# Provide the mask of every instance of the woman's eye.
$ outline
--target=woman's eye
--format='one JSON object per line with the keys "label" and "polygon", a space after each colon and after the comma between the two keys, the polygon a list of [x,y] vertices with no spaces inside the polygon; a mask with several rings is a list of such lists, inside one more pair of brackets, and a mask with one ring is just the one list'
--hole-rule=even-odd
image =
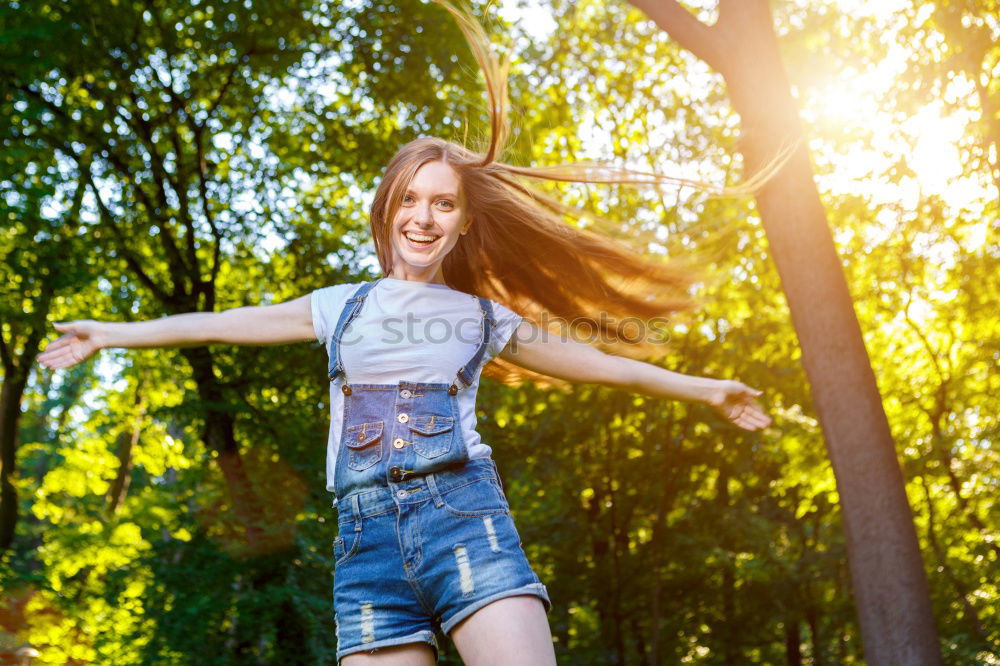
{"label": "woman's eye", "polygon": [[449,209],[453,208],[454,206],[453,202],[445,200],[443,200],[438,202],[439,206]]}
{"label": "woman's eye", "polygon": [[410,195],[404,195],[403,200],[402,198],[403,203],[412,203],[414,198]]}

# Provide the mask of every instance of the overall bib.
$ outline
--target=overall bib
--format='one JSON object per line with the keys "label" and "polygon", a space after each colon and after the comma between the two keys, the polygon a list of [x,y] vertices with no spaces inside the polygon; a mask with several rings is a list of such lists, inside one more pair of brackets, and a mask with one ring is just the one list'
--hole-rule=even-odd
{"label": "overall bib", "polygon": [[340,345],[346,330],[364,308],[366,298],[377,282],[363,284],[345,304],[330,341],[329,379],[339,383],[344,397],[343,425],[334,470],[334,492],[337,499],[339,535],[334,544],[335,559],[334,602],[337,623],[338,659],[350,653],[415,642],[428,643],[437,651],[435,630],[446,632],[481,607],[503,597],[527,594],[538,596],[549,607],[547,592],[526,561],[493,460],[486,458],[469,459],[456,395],[474,385],[495,325],[490,300],[478,298],[482,319],[480,342],[469,361],[458,370],[452,383],[355,384],[345,375]]}

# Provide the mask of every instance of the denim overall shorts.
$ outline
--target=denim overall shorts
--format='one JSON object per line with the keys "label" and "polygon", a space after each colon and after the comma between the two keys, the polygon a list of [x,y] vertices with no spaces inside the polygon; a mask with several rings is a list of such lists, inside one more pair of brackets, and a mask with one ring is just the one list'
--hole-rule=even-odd
{"label": "denim overall shorts", "polygon": [[481,298],[482,334],[478,348],[451,384],[404,382],[396,384],[354,384],[345,375],[340,347],[345,330],[363,309],[366,297],[377,281],[363,284],[345,304],[330,342],[329,380],[339,382],[344,398],[343,428],[334,471],[334,488],[338,510],[338,536],[335,541],[334,607],[337,627],[338,660],[349,654],[411,643],[427,643],[437,652],[436,629],[446,634],[458,623],[494,600],[517,595],[535,595],[550,609],[547,592],[525,557],[494,462],[488,458],[469,459],[456,396],[473,385],[488,344],[494,324],[491,302]]}

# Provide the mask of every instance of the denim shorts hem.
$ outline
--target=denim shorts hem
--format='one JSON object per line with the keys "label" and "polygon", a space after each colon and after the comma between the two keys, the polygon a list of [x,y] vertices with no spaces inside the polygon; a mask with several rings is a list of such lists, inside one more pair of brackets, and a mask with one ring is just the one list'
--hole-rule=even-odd
{"label": "denim shorts hem", "polygon": [[502,591],[479,600],[463,608],[441,623],[442,632],[447,634],[460,622],[492,602],[509,597],[527,595],[535,596],[541,599],[547,613],[551,607],[551,603],[545,585],[541,583],[534,583],[521,587]]}
{"label": "denim shorts hem", "polygon": [[439,651],[437,640],[433,631],[419,631],[419,632],[406,636],[375,641],[337,650],[336,656],[339,664],[341,659],[352,654],[376,650],[381,648],[392,647],[415,643],[422,644],[428,644],[434,652],[436,661]]}

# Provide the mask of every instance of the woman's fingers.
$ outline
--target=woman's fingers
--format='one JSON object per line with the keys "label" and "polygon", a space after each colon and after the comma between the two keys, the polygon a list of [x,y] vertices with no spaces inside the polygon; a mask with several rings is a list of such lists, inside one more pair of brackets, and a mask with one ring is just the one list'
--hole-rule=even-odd
{"label": "woman's fingers", "polygon": [[46,346],[45,350],[40,354],[40,358],[42,358],[49,354],[53,353],[70,345],[76,334],[67,334],[61,336]]}
{"label": "woman's fingers", "polygon": [[749,419],[760,427],[765,427],[771,423],[771,419],[763,410],[760,406],[755,403],[751,403],[750,407],[746,412],[748,419]]}
{"label": "woman's fingers", "polygon": [[50,368],[60,368],[75,364],[81,360],[74,353],[72,347],[66,346],[62,348],[52,351],[47,351],[39,356],[39,362]]}
{"label": "woman's fingers", "polygon": [[739,427],[749,430],[757,430],[770,426],[771,420],[753,398],[760,395],[760,391],[748,390],[732,397],[733,401],[725,414],[730,421]]}
{"label": "woman's fingers", "polygon": [[65,334],[47,345],[45,350],[42,353],[42,355],[62,348],[70,344],[75,337],[75,334]]}
{"label": "woman's fingers", "polygon": [[39,363],[51,369],[55,369],[67,367],[85,360],[93,351],[93,346],[87,321],[73,322],[59,322],[53,323],[54,328],[64,334],[46,346],[45,350],[37,356]]}
{"label": "woman's fingers", "polygon": [[743,419],[746,428],[752,430],[758,430],[767,427],[770,423],[770,419],[761,416],[750,414]]}
{"label": "woman's fingers", "polygon": [[759,422],[754,419],[752,415],[746,412],[742,412],[734,421],[735,424],[747,430],[754,430],[760,427]]}
{"label": "woman's fingers", "polygon": [[38,356],[39,360],[42,361],[53,353],[69,345],[75,337],[75,331],[69,331],[70,325],[62,323],[54,323],[53,325],[58,331],[65,333],[46,346],[45,350]]}

